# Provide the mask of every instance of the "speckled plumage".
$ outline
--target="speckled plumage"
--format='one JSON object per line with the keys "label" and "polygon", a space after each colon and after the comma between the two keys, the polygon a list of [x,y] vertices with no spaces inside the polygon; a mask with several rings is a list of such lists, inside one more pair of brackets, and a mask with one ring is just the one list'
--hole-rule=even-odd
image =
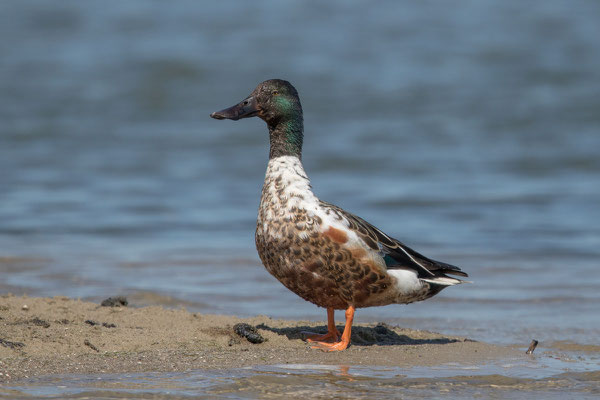
{"label": "speckled plumage", "polygon": [[283,156],[269,161],[258,213],[256,236],[256,244],[260,258],[268,271],[284,284],[287,288],[306,300],[324,308],[345,309],[351,304],[358,308],[396,303],[407,303],[423,300],[438,292],[438,288],[425,281],[413,290],[403,292],[398,289],[397,278],[389,274],[375,235],[369,231],[371,227],[365,226],[363,221],[334,206],[318,200],[312,192],[309,181],[298,158]]}
{"label": "speckled plumage", "polygon": [[301,163],[303,129],[302,110],[297,92],[287,81],[269,80],[260,84],[247,99],[235,106],[212,114],[217,119],[238,119],[256,115],[266,121],[269,129],[271,150],[258,213],[256,236],[256,248],[265,268],[290,290],[306,300],[328,309],[329,327],[328,337],[336,339],[339,335],[333,323],[333,309],[346,309],[347,323],[341,342],[329,346],[334,350],[343,350],[349,342],[350,328],[355,308],[421,301],[433,296],[446,287],[464,282],[445,274],[468,276],[457,267],[429,259],[382,232],[362,219],[316,197]]}

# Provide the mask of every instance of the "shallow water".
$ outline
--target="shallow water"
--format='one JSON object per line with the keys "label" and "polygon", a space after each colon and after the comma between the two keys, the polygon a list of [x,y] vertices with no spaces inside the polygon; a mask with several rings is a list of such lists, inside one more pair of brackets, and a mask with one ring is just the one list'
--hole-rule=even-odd
{"label": "shallow water", "polygon": [[289,364],[221,371],[192,371],[181,373],[155,373],[88,375],[61,375],[24,380],[17,385],[0,388],[0,398],[25,398],[41,396],[49,398],[160,398],[175,399],[195,397],[229,399],[299,397],[310,396],[316,398],[373,398],[378,399],[403,397],[416,398],[436,398],[440,396],[451,399],[500,397],[505,398],[563,398],[565,391],[573,398],[591,399],[600,394],[600,372],[586,367],[581,363],[574,369],[565,368],[564,363],[548,358],[532,358],[528,360],[505,361],[504,363],[472,366],[455,364],[424,368],[410,368]]}
{"label": "shallow water", "polygon": [[2,2],[0,10],[0,291],[40,296],[63,295],[97,301],[114,294],[126,294],[134,304],[184,305],[194,311],[324,320],[325,312],[295,297],[265,272],[254,250],[253,233],[261,185],[268,154],[266,130],[261,120],[213,121],[207,114],[243,99],[262,79],[284,77],[298,88],[303,103],[306,129],[304,163],[318,196],[358,214],[426,255],[461,266],[476,284],[451,288],[425,303],[359,310],[358,321],[382,320],[412,328],[429,329],[495,343],[526,346],[533,337],[546,343],[596,344],[600,333],[599,292],[600,222],[600,51],[598,47],[600,6],[595,2],[544,1],[533,6],[517,1],[467,3],[453,9],[442,4],[385,2],[373,8],[354,2],[301,3],[270,1],[236,4],[202,4],[190,1],[169,5],[133,1],[106,7],[105,2]]}

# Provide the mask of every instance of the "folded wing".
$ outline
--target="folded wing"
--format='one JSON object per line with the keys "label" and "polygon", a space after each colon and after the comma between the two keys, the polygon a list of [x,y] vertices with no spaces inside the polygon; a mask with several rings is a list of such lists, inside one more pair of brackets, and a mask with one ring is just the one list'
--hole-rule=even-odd
{"label": "folded wing", "polygon": [[334,205],[321,201],[321,207],[328,209],[349,223],[349,229],[353,230],[364,242],[370,249],[380,252],[385,262],[388,269],[410,269],[416,271],[419,278],[424,279],[443,278],[447,274],[469,277],[469,276],[458,267],[446,263],[433,260],[421,254],[405,245],[399,241],[389,236],[363,219],[340,208]]}

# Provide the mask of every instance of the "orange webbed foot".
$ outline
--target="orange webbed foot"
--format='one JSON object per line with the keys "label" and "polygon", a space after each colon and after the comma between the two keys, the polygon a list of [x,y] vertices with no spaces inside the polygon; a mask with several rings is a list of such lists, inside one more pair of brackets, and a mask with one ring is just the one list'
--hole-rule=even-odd
{"label": "orange webbed foot", "polygon": [[[317,349],[324,351],[341,351],[346,349],[350,343],[351,333],[351,328],[353,320],[355,309],[353,306],[349,306],[346,312],[346,322],[343,334],[341,336],[341,340],[330,343],[321,341],[315,342],[315,346],[312,346],[312,348]],[[329,333],[336,332],[339,336],[339,333],[333,324],[330,324],[328,329]],[[333,320],[333,312],[331,312],[331,320]]]}
{"label": "orange webbed foot", "polygon": [[305,340],[308,342],[338,342],[342,335],[336,327],[334,317],[334,308],[327,308],[327,328],[328,332],[325,334],[317,334],[313,332],[302,332],[303,335],[305,335]]}
{"label": "orange webbed foot", "polygon": [[349,341],[345,341],[343,340],[338,342],[333,343],[321,342],[317,342],[316,341],[315,346],[310,346],[314,349],[318,349],[327,352],[336,351],[340,351],[344,350],[348,347],[349,343]]}
{"label": "orange webbed foot", "polygon": [[336,328],[334,331],[329,331],[324,334],[318,334],[310,332],[302,332],[305,336],[306,342],[337,342],[340,340],[341,334]]}

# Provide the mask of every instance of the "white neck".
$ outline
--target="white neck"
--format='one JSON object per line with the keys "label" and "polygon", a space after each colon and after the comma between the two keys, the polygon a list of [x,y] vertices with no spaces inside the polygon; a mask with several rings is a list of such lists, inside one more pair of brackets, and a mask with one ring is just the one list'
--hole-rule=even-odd
{"label": "white neck", "polygon": [[309,204],[315,204],[318,200],[312,191],[309,178],[308,178],[298,157],[288,155],[270,159],[268,165],[266,173],[261,202],[277,203],[280,207],[287,208],[294,207],[304,208]]}

